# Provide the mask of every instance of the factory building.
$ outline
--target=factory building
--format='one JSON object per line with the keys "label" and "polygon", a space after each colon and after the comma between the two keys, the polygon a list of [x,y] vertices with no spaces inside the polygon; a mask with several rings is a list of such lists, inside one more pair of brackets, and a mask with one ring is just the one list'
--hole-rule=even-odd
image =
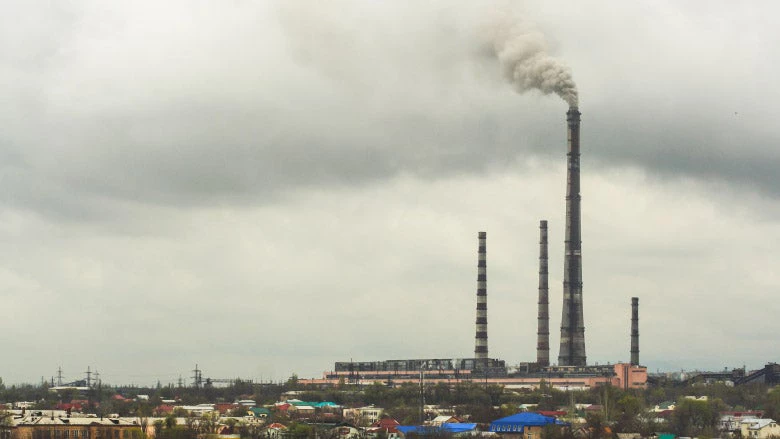
{"label": "factory building", "polygon": [[[395,360],[371,362],[337,363],[337,370],[325,372],[321,378],[299,379],[300,384],[324,387],[336,386],[340,383],[363,385],[379,383],[389,386],[395,386],[407,383],[418,383],[422,380],[427,384],[433,385],[439,383],[454,385],[467,382],[502,385],[510,389],[537,389],[543,381],[548,385],[563,390],[581,390],[606,385],[610,385],[624,389],[647,388],[647,368],[640,366],[634,366],[628,363],[596,366],[555,366],[528,371],[510,371],[501,360],[489,359],[494,372],[486,376],[475,369],[445,369],[447,363],[456,364],[460,361],[464,364],[475,364],[477,359],[453,360],[438,359],[434,360]],[[421,367],[395,370],[386,366],[405,363],[420,365],[428,361],[442,361],[442,369]],[[346,364],[352,364],[352,370],[344,370]]]}
{"label": "factory building", "polygon": [[580,170],[580,113],[576,107],[570,107],[567,113],[567,175],[563,291],[560,345],[557,365],[550,365],[549,328],[548,248],[547,220],[540,221],[539,271],[536,361],[510,371],[502,360],[489,358],[487,322],[487,232],[478,232],[476,309],[474,358],[449,359],[394,360],[370,362],[338,362],[332,372],[326,372],[322,379],[300,380],[303,384],[330,385],[343,381],[356,384],[368,384],[379,382],[390,385],[424,380],[428,383],[469,381],[503,385],[509,388],[537,388],[542,381],[563,389],[583,389],[608,384],[625,389],[647,387],[647,369],[639,364],[638,297],[631,298],[630,362],[611,365],[588,366],[586,361],[584,313],[583,304]]}

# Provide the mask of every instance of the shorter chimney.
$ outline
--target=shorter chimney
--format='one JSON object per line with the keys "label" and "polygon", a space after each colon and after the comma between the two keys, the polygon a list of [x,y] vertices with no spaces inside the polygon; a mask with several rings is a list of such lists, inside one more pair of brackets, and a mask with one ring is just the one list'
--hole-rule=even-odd
{"label": "shorter chimney", "polygon": [[631,348],[630,352],[631,356],[631,365],[635,366],[639,366],[639,344],[638,315],[638,303],[639,299],[633,296],[632,301],[631,333]]}
{"label": "shorter chimney", "polygon": [[476,367],[486,372],[488,365],[488,347],[487,324],[487,289],[486,256],[486,232],[478,232],[478,260],[477,293],[475,348]]}
{"label": "shorter chimney", "polygon": [[546,220],[540,220],[540,242],[539,265],[538,306],[537,354],[537,364],[543,367],[549,366],[549,301],[548,278],[548,229]]}

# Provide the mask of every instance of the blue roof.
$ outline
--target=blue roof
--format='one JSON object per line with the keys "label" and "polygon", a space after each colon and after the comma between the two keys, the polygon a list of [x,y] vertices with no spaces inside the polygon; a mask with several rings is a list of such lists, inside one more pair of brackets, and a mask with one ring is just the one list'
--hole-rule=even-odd
{"label": "blue roof", "polygon": [[525,426],[542,426],[551,424],[564,425],[569,425],[552,417],[545,416],[535,413],[523,412],[493,421],[490,427],[490,431],[495,432],[522,432]]}
{"label": "blue roof", "polygon": [[459,433],[471,431],[476,428],[476,423],[443,423],[440,427],[436,426],[397,426],[396,428],[404,434],[412,433],[420,435],[431,434],[435,434],[443,432],[450,433]]}

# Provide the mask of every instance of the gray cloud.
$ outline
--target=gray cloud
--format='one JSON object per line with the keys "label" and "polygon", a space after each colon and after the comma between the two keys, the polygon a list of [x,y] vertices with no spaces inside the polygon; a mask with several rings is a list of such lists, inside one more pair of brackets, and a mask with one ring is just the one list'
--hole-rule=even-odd
{"label": "gray cloud", "polygon": [[[515,96],[501,81],[498,63],[479,54],[488,9],[465,4],[457,6],[366,5],[344,2],[341,8],[322,8],[307,2],[285,2],[260,6],[205,5],[182,14],[181,5],[171,4],[151,11],[140,5],[116,11],[85,2],[66,12],[30,11],[54,22],[49,31],[23,23],[5,23],[38,50],[23,56],[17,47],[6,47],[4,76],[17,80],[14,104],[4,110],[7,119],[16,121],[0,140],[6,160],[5,181],[14,189],[5,202],[50,214],[99,218],[107,201],[166,204],[269,203],[292,188],[377,182],[406,171],[432,179],[458,172],[482,172],[489,164],[512,162],[531,153],[555,157],[561,152],[564,107],[533,96]],[[704,38],[676,41],[666,38],[661,27],[634,29],[630,45],[608,33],[624,33],[628,27],[619,20],[601,23],[598,43],[577,53],[560,49],[592,29],[590,23],[569,21],[567,15],[560,23],[542,22],[564,58],[570,58],[582,80],[585,153],[607,166],[632,164],[662,175],[718,179],[747,184],[775,197],[780,184],[772,171],[779,159],[770,146],[778,139],[770,130],[756,128],[769,119],[745,101],[760,90],[746,90],[745,95],[718,96],[739,67],[719,64],[719,75],[669,79],[672,74],[706,69],[726,55],[709,49],[683,60],[681,56]],[[739,21],[715,34],[708,28],[712,48],[743,31]],[[778,99],[762,99],[766,114]],[[617,63],[615,68],[601,69],[602,61]],[[587,64],[589,54],[600,62]],[[636,13],[622,7],[616,13]],[[70,196],[53,195],[62,189]]]}

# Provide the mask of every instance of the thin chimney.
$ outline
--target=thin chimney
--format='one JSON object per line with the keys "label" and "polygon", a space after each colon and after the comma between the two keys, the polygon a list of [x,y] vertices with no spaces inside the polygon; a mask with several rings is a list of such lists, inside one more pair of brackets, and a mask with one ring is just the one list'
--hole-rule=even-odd
{"label": "thin chimney", "polygon": [[477,288],[476,323],[475,350],[476,367],[487,371],[488,362],[487,313],[486,262],[486,232],[478,232],[478,265]]}
{"label": "thin chimney", "polygon": [[549,366],[549,300],[548,277],[548,229],[546,220],[540,220],[540,243],[539,266],[538,305],[537,357],[537,364],[544,367]]}
{"label": "thin chimney", "polygon": [[631,356],[631,365],[635,366],[639,366],[639,331],[638,326],[639,322],[638,311],[638,297],[632,297],[632,306],[631,329],[631,348],[630,352]]}

